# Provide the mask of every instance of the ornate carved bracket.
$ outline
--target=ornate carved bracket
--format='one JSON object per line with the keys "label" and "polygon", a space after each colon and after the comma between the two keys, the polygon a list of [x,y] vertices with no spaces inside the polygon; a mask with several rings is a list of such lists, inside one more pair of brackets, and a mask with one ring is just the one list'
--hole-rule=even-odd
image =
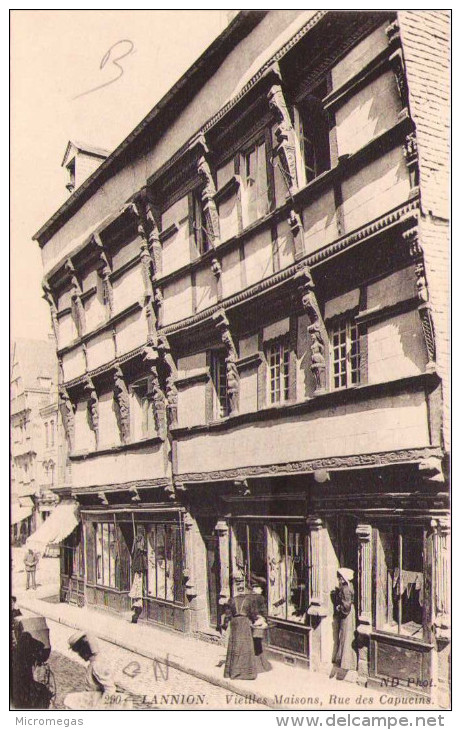
{"label": "ornate carved bracket", "polygon": [[418,156],[418,150],[416,132],[414,131],[406,136],[403,151],[410,177],[410,183],[412,191],[419,185]]}
{"label": "ornate carved bracket", "polygon": [[294,276],[297,281],[303,307],[309,319],[308,333],[310,337],[311,353],[311,370],[314,376],[316,385],[314,396],[326,392],[327,369],[326,360],[328,350],[328,335],[320,311],[314,289],[315,287],[309,267],[305,267]]}
{"label": "ornate carved bracket", "polygon": [[273,155],[279,157],[282,172],[289,193],[293,193],[297,190],[298,184],[296,162],[296,156],[295,133],[288,110],[282,88],[281,84],[276,84],[271,87],[267,95],[269,106],[274,116],[277,125],[275,129],[275,136],[277,144],[273,151]]}
{"label": "ornate carved bracket", "polygon": [[305,254],[304,229],[301,216],[294,208],[289,211],[288,221],[293,237],[294,243],[295,259],[302,258]]}
{"label": "ornate carved bracket", "polygon": [[53,333],[58,347],[59,345],[59,327],[57,315],[57,309],[54,297],[53,297],[51,289],[45,279],[42,284],[43,297],[48,304],[50,308],[51,319],[53,331]]}
{"label": "ornate carved bracket", "polygon": [[368,524],[357,524],[356,533],[358,541],[359,560],[358,581],[359,595],[358,618],[358,633],[370,635],[372,627],[372,527]]}
{"label": "ornate carved bracket", "polygon": [[96,447],[98,447],[99,439],[99,403],[96,389],[92,380],[88,375],[84,384],[84,391],[88,401],[88,413],[91,427],[95,435]]}
{"label": "ornate carved bracket", "polygon": [[409,107],[409,91],[406,77],[406,73],[402,49],[400,47],[391,53],[389,60],[392,69],[396,80],[398,91],[402,105],[402,110],[398,117],[402,119],[410,116]]}
{"label": "ornate carved bracket", "polygon": [[240,380],[237,366],[238,354],[231,335],[229,322],[224,310],[219,310],[213,314],[212,318],[220,334],[221,339],[226,349],[226,369],[227,389],[229,398],[230,410],[231,415],[238,413],[239,407],[239,398]]}
{"label": "ornate carved bracket", "polygon": [[148,346],[143,349],[143,359],[148,363],[152,380],[152,388],[151,395],[153,402],[156,428],[160,438],[164,440],[167,432],[166,425],[166,419],[165,396],[160,384],[159,376],[157,367],[159,358],[156,348],[152,346]]}
{"label": "ornate carved bracket", "polygon": [[85,328],[85,313],[81,297],[82,295],[82,291],[75,268],[70,258],[66,262],[65,267],[70,276],[71,282],[71,304],[78,335],[80,337],[84,334]]}
{"label": "ornate carved bracket", "polygon": [[436,368],[436,349],[435,332],[433,322],[425,271],[424,261],[420,257],[422,253],[416,238],[416,243],[413,239],[412,246],[413,250],[418,252],[415,265],[416,287],[417,295],[419,302],[418,310],[425,342],[428,361],[426,367],[426,372],[434,372]]}
{"label": "ornate carved bracket", "polygon": [[158,341],[158,352],[161,359],[164,371],[164,381],[167,403],[167,408],[168,424],[172,427],[177,426],[177,403],[178,397],[176,385],[177,369],[173,358],[171,354],[170,346],[166,336],[162,335]]}
{"label": "ornate carved bracket", "polygon": [[114,373],[114,395],[118,406],[120,431],[122,443],[127,443],[130,438],[130,416],[129,397],[128,390],[123,373],[120,367],[116,366]]}
{"label": "ornate carved bracket", "polygon": [[110,278],[112,271],[112,267],[109,258],[109,256],[99,235],[96,232],[93,236],[94,243],[99,251],[99,256],[101,264],[98,272],[102,280],[104,289],[104,294],[108,305],[110,317],[114,312],[114,304],[112,283]]}
{"label": "ornate carved bracket", "polygon": [[206,222],[206,226],[209,244],[211,248],[215,248],[220,242],[219,216],[215,200],[216,188],[213,178],[208,160],[205,156],[201,156],[198,162],[198,172],[203,186],[201,194],[203,209]]}
{"label": "ornate carved bracket", "polygon": [[75,430],[75,411],[74,406],[66,389],[62,385],[59,389],[59,404],[62,421],[66,437],[68,443],[69,451],[72,452],[74,448]]}
{"label": "ornate carved bracket", "polygon": [[[144,288],[143,295],[143,305],[147,323],[149,341],[156,342],[157,332],[158,310],[154,294],[154,283],[156,276],[156,262],[151,247],[151,235],[155,238],[157,246],[160,247],[160,240],[158,235],[158,231],[151,207],[147,208],[148,204],[146,202],[145,211],[142,199],[137,202],[131,202],[130,207],[136,221],[138,234],[141,240],[140,249],[140,256]],[[161,257],[161,247],[157,254]]]}

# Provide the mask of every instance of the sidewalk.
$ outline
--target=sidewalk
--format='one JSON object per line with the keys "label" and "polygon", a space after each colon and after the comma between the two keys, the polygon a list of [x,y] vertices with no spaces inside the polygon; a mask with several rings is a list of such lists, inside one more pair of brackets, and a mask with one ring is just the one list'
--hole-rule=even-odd
{"label": "sidewalk", "polygon": [[436,709],[430,705],[394,704],[398,696],[389,694],[385,688],[381,691],[363,688],[353,683],[337,681],[322,674],[295,667],[289,667],[280,662],[272,661],[273,671],[258,676],[255,681],[232,680],[223,678],[223,666],[217,665],[225,659],[225,648],[220,646],[145,624],[131,624],[127,619],[89,608],[79,608],[66,604],[53,604],[34,596],[24,594],[17,600],[20,607],[44,616],[51,620],[76,629],[90,630],[102,639],[149,659],[153,659],[237,694],[242,698],[241,704],[233,705],[231,709],[245,709],[245,705],[259,703],[267,707],[289,710],[324,709],[339,710],[354,709],[371,710],[414,709]]}

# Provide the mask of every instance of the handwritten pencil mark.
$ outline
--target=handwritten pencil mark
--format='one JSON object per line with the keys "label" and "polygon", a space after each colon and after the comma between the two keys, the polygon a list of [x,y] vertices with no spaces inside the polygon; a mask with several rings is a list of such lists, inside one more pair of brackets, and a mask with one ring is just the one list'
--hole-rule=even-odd
{"label": "handwritten pencil mark", "polygon": [[[110,60],[110,65],[116,67],[118,70],[117,76],[108,81],[79,94],[72,99],[75,100],[112,84],[122,77],[124,74],[124,67],[118,62],[134,52],[134,43],[130,40],[124,39],[113,44],[103,56],[100,63],[99,69],[102,70]],[[123,48],[124,52],[120,53]]]}

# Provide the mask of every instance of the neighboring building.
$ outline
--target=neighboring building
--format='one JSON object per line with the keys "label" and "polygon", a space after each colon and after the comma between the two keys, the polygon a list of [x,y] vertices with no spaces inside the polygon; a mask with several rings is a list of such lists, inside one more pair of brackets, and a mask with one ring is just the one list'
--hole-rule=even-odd
{"label": "neighboring building", "polygon": [[53,492],[56,482],[59,459],[58,444],[61,437],[58,426],[57,360],[54,339],[49,340],[18,339],[13,343],[11,362],[11,477],[12,533],[13,542],[22,543],[49,516],[59,498]]}
{"label": "neighboring building", "polygon": [[446,703],[449,677],[449,656],[448,329],[448,153],[449,15],[446,11],[348,12],[289,10],[239,13],[220,36],[140,124],[35,235],[42,252],[46,290],[58,343],[61,410],[71,452],[73,493],[80,506],[84,537],[74,531],[62,580],[79,579],[87,603],[122,612],[130,607],[130,557],[135,533],[145,533],[148,553],[143,619],[181,631],[217,638],[222,606],[241,581],[264,577],[271,625],[268,642],[275,656],[322,671],[330,668],[334,640],[332,594],[339,564],[356,571],[359,682],[372,683],[391,677],[414,680],[409,689]]}

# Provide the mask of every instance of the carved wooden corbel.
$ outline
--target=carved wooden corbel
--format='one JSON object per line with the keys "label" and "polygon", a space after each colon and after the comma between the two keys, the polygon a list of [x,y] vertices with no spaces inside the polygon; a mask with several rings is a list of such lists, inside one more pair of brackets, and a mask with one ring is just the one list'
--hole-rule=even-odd
{"label": "carved wooden corbel", "polygon": [[301,216],[293,207],[289,212],[288,217],[288,223],[293,236],[294,246],[295,260],[302,258],[305,254],[304,229]]}
{"label": "carved wooden corbel", "polygon": [[75,408],[66,389],[62,385],[59,389],[59,402],[60,412],[65,433],[68,444],[69,451],[72,452],[74,448],[75,432]]}
{"label": "carved wooden corbel", "polygon": [[279,159],[282,172],[289,193],[294,193],[298,187],[298,183],[296,163],[296,156],[295,133],[285,99],[281,84],[274,84],[270,89],[267,95],[269,106],[274,116],[277,125],[275,129],[275,136],[277,144],[273,151],[273,155]]}
{"label": "carved wooden corbel", "polygon": [[130,438],[130,416],[129,397],[128,390],[123,373],[120,367],[118,365],[114,371],[114,395],[118,406],[120,422],[120,431],[122,443],[127,443]]}
{"label": "carved wooden corbel", "polygon": [[201,196],[206,225],[208,240],[210,248],[216,248],[220,241],[219,216],[215,200],[216,188],[207,157],[201,156],[198,162],[198,171],[203,187],[201,191]]}
{"label": "carved wooden corbel", "polygon": [[451,532],[449,518],[444,516],[431,520],[432,533],[434,584],[434,629],[436,637],[439,641],[450,641],[451,635],[451,619],[450,614],[451,602]]}
{"label": "carved wooden corbel", "polygon": [[[402,105],[402,110],[399,115],[399,118],[410,117],[409,108],[409,93],[402,47],[399,45],[389,56],[389,61],[395,77],[400,98]],[[398,22],[390,24],[386,30],[388,37],[388,42],[391,49],[396,46],[396,42],[399,36]]]}
{"label": "carved wooden corbel", "polygon": [[238,354],[231,335],[229,322],[224,310],[219,310],[213,314],[212,318],[220,334],[221,339],[226,349],[226,371],[227,389],[231,415],[238,413],[239,407],[239,400],[240,380],[237,366]]}
{"label": "carved wooden corbel", "polygon": [[98,273],[103,283],[105,298],[108,304],[109,311],[109,315],[112,316],[114,312],[114,304],[112,283],[110,277],[112,273],[112,267],[109,258],[109,256],[101,239],[98,233],[93,233],[93,241],[99,252],[100,265],[98,271]]}
{"label": "carved wooden corbel", "polygon": [[166,417],[165,396],[160,384],[158,369],[159,356],[156,347],[149,345],[143,349],[143,359],[148,363],[152,384],[151,398],[153,402],[155,423],[157,432],[159,436],[163,441],[166,437],[167,432],[166,423]]}
{"label": "carved wooden corbel", "polygon": [[194,533],[196,529],[196,523],[189,513],[184,514],[184,530],[185,552],[185,562],[183,570],[183,574],[185,582],[185,590],[187,597],[191,599],[196,597],[199,594],[196,586],[196,580],[194,566],[195,542],[194,537]]}
{"label": "carved wooden corbel", "polygon": [[219,596],[218,601],[219,605],[224,605],[230,599],[230,585],[229,581],[230,565],[229,536],[229,526],[227,522],[221,519],[215,524],[215,531],[218,537],[219,545],[220,580],[219,587]]}
{"label": "carved wooden corbel", "polygon": [[424,263],[423,253],[418,241],[418,230],[416,225],[402,234],[409,245],[409,250],[412,257],[415,261],[416,290],[418,299],[420,303],[418,307],[428,360],[426,366],[426,372],[434,372],[436,368],[436,345],[435,334]]}
{"label": "carved wooden corbel", "polygon": [[158,341],[158,350],[162,363],[164,371],[164,382],[167,404],[167,414],[169,426],[173,427],[177,425],[177,407],[178,395],[176,386],[177,370],[174,360],[171,354],[170,346],[166,336],[162,335]]}
{"label": "carved wooden corbel", "polygon": [[418,150],[416,132],[414,131],[406,136],[403,151],[409,173],[411,190],[409,195],[413,195],[419,184],[418,154]]}
{"label": "carved wooden corbel", "polygon": [[95,435],[96,448],[98,448],[99,440],[99,402],[96,389],[92,380],[89,376],[87,376],[84,383],[84,392],[87,397],[88,403],[88,411],[91,429],[92,429]]}
{"label": "carved wooden corbel", "polygon": [[146,201],[146,217],[149,227],[148,240],[152,263],[152,280],[154,280],[162,275],[162,248],[160,238],[158,225],[154,213],[154,206],[150,201]]}
{"label": "carved wooden corbel", "polygon": [[314,289],[315,287],[309,267],[305,267],[295,275],[295,280],[299,281],[299,289],[301,296],[302,305],[309,319],[308,333],[310,337],[311,355],[311,370],[314,376],[316,387],[314,393],[316,395],[326,392],[327,372],[328,335],[320,311]]}
{"label": "carved wooden corbel", "polygon": [[106,506],[110,504],[109,503],[105,492],[103,491],[97,493],[97,497],[100,501],[102,505]]}
{"label": "carved wooden corbel", "polygon": [[59,348],[59,327],[57,313],[57,309],[55,300],[53,296],[51,288],[45,279],[42,283],[43,297],[48,304],[50,308],[50,312],[53,332],[56,342],[56,343]]}
{"label": "carved wooden corbel", "polygon": [[141,501],[141,497],[139,494],[138,489],[134,486],[128,490],[130,494],[130,498],[132,502],[139,502]]}
{"label": "carved wooden corbel", "polygon": [[370,524],[358,524],[356,528],[356,533],[358,541],[358,556],[359,560],[358,581],[359,594],[358,599],[358,625],[357,629],[359,633],[369,635],[372,629],[372,528]]}
{"label": "carved wooden corbel", "polygon": [[75,323],[76,325],[78,336],[80,337],[84,334],[85,328],[85,313],[81,297],[82,295],[82,291],[75,268],[70,258],[66,262],[65,267],[70,276],[71,282],[71,305]]}

